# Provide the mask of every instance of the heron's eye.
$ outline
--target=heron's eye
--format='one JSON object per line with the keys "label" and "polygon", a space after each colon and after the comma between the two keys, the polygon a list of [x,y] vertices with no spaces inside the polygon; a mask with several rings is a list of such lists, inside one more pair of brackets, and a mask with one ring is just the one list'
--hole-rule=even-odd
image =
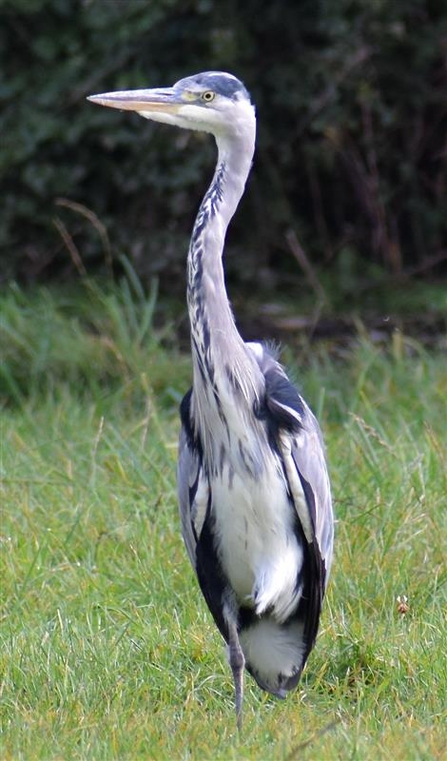
{"label": "heron's eye", "polygon": [[201,96],[203,100],[207,102],[211,102],[215,97],[215,93],[212,91],[204,91]]}

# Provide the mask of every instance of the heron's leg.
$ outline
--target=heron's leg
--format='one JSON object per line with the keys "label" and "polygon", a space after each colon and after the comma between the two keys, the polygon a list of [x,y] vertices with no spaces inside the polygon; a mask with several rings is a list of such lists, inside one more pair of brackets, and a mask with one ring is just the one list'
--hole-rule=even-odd
{"label": "heron's leg", "polygon": [[245,658],[240,643],[236,624],[232,617],[229,621],[227,618],[229,640],[228,641],[228,649],[229,663],[232,670],[235,689],[235,703],[237,726],[239,733],[242,728],[242,711],[244,684],[244,676]]}

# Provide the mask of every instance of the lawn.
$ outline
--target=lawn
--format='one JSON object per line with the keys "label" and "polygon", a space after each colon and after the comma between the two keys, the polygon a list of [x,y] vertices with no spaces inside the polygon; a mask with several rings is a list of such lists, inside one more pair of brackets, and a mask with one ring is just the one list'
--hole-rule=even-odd
{"label": "lawn", "polygon": [[1,298],[2,327],[1,510],[1,731],[0,756],[5,759],[271,759],[440,760],[446,757],[447,634],[446,619],[447,370],[445,352],[425,350],[418,341],[397,333],[390,341],[373,342],[362,331],[341,353],[322,345],[285,351],[285,358],[319,417],[326,437],[337,519],[335,561],[319,637],[298,690],[281,703],[266,695],[247,676],[243,735],[236,736],[232,681],[221,639],[203,601],[182,544],[177,514],[175,476],[178,402],[190,382],[190,361],[177,350],[168,329],[154,329],[155,290],[148,295],[129,279],[116,289],[89,284],[80,296],[39,289],[32,296],[12,287]]}

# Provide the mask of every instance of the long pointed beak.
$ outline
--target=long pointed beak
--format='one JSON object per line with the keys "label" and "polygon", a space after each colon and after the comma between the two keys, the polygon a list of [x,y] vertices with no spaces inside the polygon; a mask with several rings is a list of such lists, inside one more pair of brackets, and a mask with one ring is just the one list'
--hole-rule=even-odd
{"label": "long pointed beak", "polygon": [[176,113],[181,105],[184,105],[184,101],[179,97],[174,88],[158,88],[156,89],[147,89],[109,92],[90,96],[86,99],[100,105],[125,110],[129,110],[139,112],[154,112],[170,114]]}

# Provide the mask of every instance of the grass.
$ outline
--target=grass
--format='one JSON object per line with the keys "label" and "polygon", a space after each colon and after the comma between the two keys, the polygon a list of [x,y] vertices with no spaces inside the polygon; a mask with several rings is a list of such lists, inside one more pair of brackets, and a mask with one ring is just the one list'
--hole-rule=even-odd
{"label": "grass", "polygon": [[177,402],[188,385],[190,363],[154,329],[155,291],[147,296],[130,276],[117,288],[102,288],[89,282],[81,294],[67,295],[42,289],[31,295],[13,287],[2,295],[2,367],[0,377],[4,400],[1,427],[1,721],[0,756],[5,759],[349,759],[443,759],[447,751],[445,735],[447,667],[446,614],[447,373],[442,353],[428,353],[415,341],[401,336],[379,348],[361,334],[341,360],[333,361],[325,349],[302,350],[294,372],[321,419],[327,442],[337,517],[336,558],[319,638],[298,690],[282,703],[268,697],[247,676],[244,733],[240,740],[235,731],[232,682],[221,641],[200,594],[180,538],[175,489]]}

